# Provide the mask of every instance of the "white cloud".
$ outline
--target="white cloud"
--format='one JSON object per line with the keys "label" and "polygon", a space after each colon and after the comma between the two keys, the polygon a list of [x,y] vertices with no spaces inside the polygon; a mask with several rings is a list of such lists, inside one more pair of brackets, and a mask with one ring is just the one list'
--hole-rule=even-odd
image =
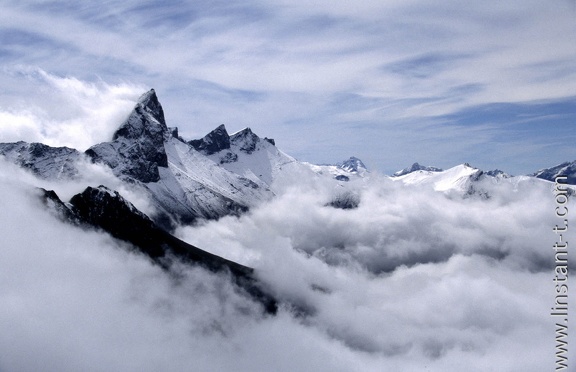
{"label": "white cloud", "polygon": [[[483,85],[482,93],[465,96],[459,106],[498,101],[512,102],[574,95],[573,84],[563,80],[533,81],[543,72],[538,63],[563,63],[574,57],[570,36],[575,28],[569,14],[568,2],[551,4],[542,1],[502,3],[486,2],[477,4],[413,2],[378,3],[374,2],[329,4],[300,2],[288,4],[280,1],[275,3],[248,3],[243,6],[216,4],[212,8],[182,4],[178,14],[169,6],[158,6],[154,16],[143,17],[138,2],[100,8],[103,18],[86,17],[93,9],[89,6],[76,6],[67,13],[42,9],[58,20],[47,27],[47,20],[26,7],[12,5],[4,18],[13,28],[21,27],[78,49],[86,56],[113,58],[143,68],[149,73],[173,79],[183,76],[189,79],[203,79],[229,88],[262,91],[288,91],[329,93],[342,91],[376,95],[386,98],[437,98],[436,113],[446,104],[441,100],[451,88],[473,83]],[[447,57],[450,68],[435,72],[426,79],[410,79],[381,69],[385,64],[420,57],[431,53]],[[114,28],[107,27],[106,17],[115,18]],[[567,73],[561,78],[571,80],[574,74]],[[455,109],[448,105],[443,110],[449,112]]]}
{"label": "white cloud", "polygon": [[[308,318],[297,318],[282,310],[275,319],[255,316],[248,300],[234,292],[226,281],[200,270],[188,270],[183,285],[176,285],[141,257],[126,253],[106,235],[80,231],[41,213],[23,184],[56,189],[64,200],[87,185],[105,184],[116,189],[146,212],[152,212],[143,194],[123,186],[104,168],[86,164],[80,179],[73,183],[41,182],[5,164],[0,164],[0,232],[3,238],[0,266],[0,349],[0,370],[258,370],[422,370],[542,370],[552,366],[552,324],[548,315],[553,289],[547,268],[554,221],[549,190],[543,187],[494,188],[491,200],[458,200],[417,188],[404,190],[380,180],[363,190],[360,208],[347,212],[324,207],[333,189],[306,183],[242,218],[228,218],[179,231],[189,242],[235,260],[258,267],[263,279],[281,296],[317,310]],[[445,167],[489,152],[494,160],[514,157],[552,159],[548,149],[537,136],[511,143],[516,132],[503,132],[497,123],[463,126],[427,121],[427,117],[449,113],[487,103],[547,101],[574,97],[574,15],[571,2],[392,2],[290,2],[202,5],[183,3],[177,7],[137,1],[117,4],[6,2],[1,13],[0,142],[24,140],[83,149],[108,139],[149,85],[157,88],[171,125],[179,125],[182,133],[202,135],[223,122],[232,130],[251,126],[264,136],[276,136],[280,147],[317,157],[363,150],[377,167],[402,168],[407,157]]]}
{"label": "white cloud", "polygon": [[[555,223],[551,190],[544,182],[528,182],[514,187],[505,183],[494,185],[489,182],[481,186],[491,193],[492,199],[451,197],[419,187],[402,187],[379,178],[363,190],[360,207],[355,210],[339,210],[325,206],[326,188],[312,188],[310,184],[291,190],[264,206],[240,218],[226,218],[197,227],[180,229],[179,234],[192,243],[224,256],[257,267],[262,276],[280,295],[313,312],[306,323],[345,345],[351,352],[370,355],[367,360],[361,359],[360,370],[371,370],[376,364],[383,368],[417,370],[426,365],[429,370],[486,370],[491,368],[533,370],[546,369],[552,362],[551,346],[542,343],[551,329],[549,305],[554,300],[549,248],[554,238],[549,230]],[[519,361],[516,353],[528,349],[534,352],[529,358]]]}
{"label": "white cloud", "polygon": [[[116,370],[135,371],[177,371],[192,368],[199,371],[218,370],[262,370],[279,363],[279,370],[303,370],[311,368],[312,363],[338,370],[348,370],[353,365],[337,356],[338,346],[326,341],[322,334],[301,325],[293,318],[282,312],[277,318],[262,319],[252,302],[237,294],[225,277],[219,277],[200,269],[182,268],[180,280],[176,282],[142,256],[126,252],[126,247],[103,234],[66,225],[43,209],[33,189],[23,185],[16,175],[7,177],[3,169],[0,179],[2,250],[3,258],[0,263],[0,291],[3,301],[0,317],[0,346],[3,350],[0,366],[1,370],[92,371]],[[288,356],[283,349],[286,341],[298,357]]]}
{"label": "white cloud", "polygon": [[[180,370],[192,367],[196,370],[363,371],[428,369],[434,371],[503,369],[507,370],[540,371],[552,364],[552,343],[543,343],[554,327],[548,314],[553,298],[552,274],[546,261],[551,255],[554,200],[545,182],[482,184],[493,196],[488,200],[435,193],[423,186],[405,187],[374,175],[370,182],[356,184],[362,200],[357,210],[338,210],[324,205],[339,190],[319,179],[299,183],[268,203],[239,218],[230,217],[178,231],[187,241],[222,256],[256,267],[258,274],[279,297],[310,312],[300,317],[283,308],[276,317],[262,317],[252,302],[238,293],[226,279],[198,269],[181,268],[183,276],[177,284],[143,257],[124,250],[123,245],[100,233],[87,232],[60,222],[41,208],[29,187],[39,181],[0,162],[0,223],[3,240],[3,258],[0,262],[0,292],[6,303],[0,311],[0,346],[4,351],[0,363],[1,370],[103,370]],[[64,196],[81,185],[55,185]],[[94,178],[107,178],[98,169],[85,169]],[[530,355],[519,361],[516,355],[530,349]],[[30,349],[40,350],[30,359]]]}
{"label": "white cloud", "polygon": [[[145,87],[128,84],[111,85],[104,82],[90,83],[71,77],[60,77],[38,69],[20,68],[12,70],[5,70],[3,78],[11,83],[19,84],[13,80],[30,84],[37,91],[28,96],[16,97],[17,101],[6,102],[0,106],[0,142],[15,142],[21,140],[29,142],[40,142],[53,146],[65,146],[75,148],[82,151],[97,143],[111,140],[112,134],[128,115],[140,95],[145,92]],[[23,81],[21,75],[28,79]],[[14,75],[20,76],[14,80]]]}

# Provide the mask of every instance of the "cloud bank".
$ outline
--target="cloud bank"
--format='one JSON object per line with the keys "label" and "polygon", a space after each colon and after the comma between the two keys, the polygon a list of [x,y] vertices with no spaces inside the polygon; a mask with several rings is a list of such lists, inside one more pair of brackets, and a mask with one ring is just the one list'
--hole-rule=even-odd
{"label": "cloud bank", "polygon": [[340,210],[325,205],[341,190],[317,180],[287,188],[281,196],[241,217],[228,217],[194,227],[181,227],[177,233],[187,241],[222,256],[253,266],[278,297],[307,311],[303,315],[291,307],[281,308],[277,317],[263,316],[251,300],[242,296],[227,279],[196,268],[182,267],[177,281],[144,258],[105,234],[66,225],[42,209],[28,178],[1,162],[0,187],[3,258],[0,262],[0,292],[6,301],[0,313],[1,370],[172,371],[182,370],[377,371],[383,370],[484,371],[496,368],[509,371],[540,371],[553,364],[552,322],[548,314],[553,295],[548,247],[553,239],[553,199],[547,182],[484,185],[493,196],[489,199],[437,193],[423,187],[405,187],[376,175],[353,190],[361,197],[358,209]]}
{"label": "cloud bank", "polygon": [[[549,248],[555,221],[550,186],[544,182],[531,182],[516,184],[483,184],[493,195],[487,200],[477,196],[465,199],[458,195],[447,195],[419,187],[406,187],[377,177],[361,189],[361,205],[355,210],[341,210],[327,207],[325,202],[331,195],[307,184],[293,189],[265,206],[239,218],[227,218],[198,227],[181,229],[180,234],[188,241],[225,256],[256,267],[267,282],[271,283],[280,296],[313,309],[313,314],[306,321],[309,326],[323,331],[327,337],[340,341],[350,350],[373,359],[360,362],[359,370],[369,370],[378,366],[384,369],[418,370],[425,366],[430,370],[487,370],[494,368],[505,370],[537,370],[547,368],[551,359],[550,330],[549,304],[553,303],[550,283],[553,257]],[[516,357],[521,350],[533,350],[531,356],[521,361]]]}
{"label": "cloud bank", "polygon": [[[340,210],[326,206],[338,192],[330,185],[302,180],[277,198],[246,215],[179,229],[178,234],[190,243],[254,268],[279,297],[308,311],[304,314],[284,307],[276,317],[265,317],[225,279],[198,268],[182,268],[179,282],[103,233],[83,231],[59,222],[36,202],[33,185],[53,189],[65,200],[88,185],[108,184],[150,215],[153,211],[141,191],[123,185],[104,168],[85,163],[75,182],[43,181],[0,161],[0,233],[2,237],[0,268],[0,371],[44,370],[63,371],[151,371],[212,370],[339,371],[425,370],[434,371],[543,371],[553,366],[553,323],[548,314],[553,301],[554,206],[550,186],[539,182],[480,184],[491,194],[489,199],[437,193],[422,187],[403,187],[378,176],[354,190],[361,198],[358,209]],[[178,126],[184,138],[199,138],[223,122],[232,130],[249,126],[262,136],[273,137],[286,152],[314,163],[334,162],[355,154],[372,167],[391,173],[415,161],[446,168],[466,161],[485,169],[500,167],[511,173],[526,173],[576,157],[573,130],[575,85],[574,8],[570,1],[488,2],[473,4],[425,2],[288,2],[280,0],[244,4],[140,1],[108,2],[4,2],[0,20],[0,142],[33,141],[82,149],[109,139],[142,93],[153,86],[158,91],[170,126]]]}
{"label": "cloud bank", "polygon": [[[0,283],[3,305],[0,315],[0,347],[3,351],[0,360],[0,371],[42,370],[61,371],[95,371],[118,370],[134,371],[225,370],[242,370],[267,369],[279,362],[280,370],[293,370],[306,363],[327,365],[337,370],[347,370],[332,360],[336,351],[329,348],[319,332],[309,330],[285,313],[274,319],[262,318],[256,304],[238,294],[227,279],[196,268],[182,268],[178,282],[172,279],[142,256],[128,252],[129,248],[101,233],[83,230],[64,224],[42,208],[34,190],[2,172],[0,186],[3,209],[1,215],[3,242]],[[284,353],[283,346],[287,340],[301,357],[293,360]],[[304,336],[309,342],[297,345]]]}

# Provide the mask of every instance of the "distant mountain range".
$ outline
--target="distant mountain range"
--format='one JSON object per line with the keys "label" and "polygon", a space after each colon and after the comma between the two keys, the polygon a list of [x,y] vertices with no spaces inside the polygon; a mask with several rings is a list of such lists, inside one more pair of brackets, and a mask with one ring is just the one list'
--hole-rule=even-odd
{"label": "distant mountain range", "polygon": [[535,177],[551,181],[555,181],[558,176],[567,176],[567,183],[572,185],[576,184],[576,160],[571,162],[566,162],[553,167],[549,168],[542,169],[530,175]]}
{"label": "distant mountain range", "polygon": [[[93,145],[83,153],[67,147],[52,147],[39,143],[0,143],[0,155],[42,179],[63,181],[79,181],[83,164],[96,163],[108,167],[120,182],[143,191],[156,213],[148,217],[116,191],[102,185],[91,185],[65,203],[54,192],[43,190],[44,203],[57,212],[60,217],[71,223],[105,230],[114,237],[131,243],[161,266],[169,269],[171,259],[202,265],[213,271],[225,271],[231,273],[237,285],[263,304],[266,311],[273,312],[277,301],[255,277],[252,269],[211,254],[177,239],[169,233],[180,224],[191,224],[202,219],[217,219],[227,215],[239,215],[272,199],[287,186],[318,179],[333,183],[334,197],[326,202],[326,207],[346,209],[356,208],[362,199],[355,189],[372,176],[361,160],[354,157],[334,165],[316,165],[298,161],[277,148],[274,139],[258,137],[249,127],[230,135],[222,124],[201,139],[186,140],[179,136],[178,129],[167,126],[162,108],[154,89],[142,95],[127,119],[121,123],[110,141]],[[391,182],[399,182],[406,187],[421,185],[439,192],[457,193],[463,197],[477,196],[490,197],[484,186],[486,182],[516,185],[520,183],[553,181],[560,174],[567,175],[569,184],[576,184],[576,161],[541,170],[529,176],[513,177],[499,170],[484,172],[465,163],[446,170],[416,163],[386,178]]]}
{"label": "distant mountain range", "polygon": [[78,162],[85,159],[108,166],[119,179],[138,186],[147,192],[158,213],[151,218],[166,229],[181,223],[189,224],[199,219],[215,219],[226,215],[243,213],[253,207],[274,197],[280,179],[288,179],[305,175],[314,176],[323,175],[345,181],[355,177],[362,177],[367,170],[359,159],[352,158],[336,166],[315,166],[297,161],[277,148],[273,139],[259,138],[249,127],[230,135],[223,124],[200,139],[186,141],[178,135],[178,128],[167,128],[162,107],[153,89],[142,95],[129,117],[118,127],[111,141],[94,145],[84,153],[65,147],[52,147],[37,143],[0,143],[0,154],[10,161],[28,169],[40,178],[61,180],[74,179],[78,174]]}
{"label": "distant mountain range", "polygon": [[419,171],[435,172],[439,172],[443,171],[442,169],[431,166],[423,166],[416,162],[409,167],[403,169],[394,173],[393,176],[398,177],[414,172]]}

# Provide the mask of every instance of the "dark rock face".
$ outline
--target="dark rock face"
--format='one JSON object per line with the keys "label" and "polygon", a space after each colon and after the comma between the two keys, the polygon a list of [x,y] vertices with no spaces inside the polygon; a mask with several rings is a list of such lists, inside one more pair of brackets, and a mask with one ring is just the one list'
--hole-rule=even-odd
{"label": "dark rock face", "polygon": [[511,177],[510,175],[499,169],[493,169],[495,170],[486,171],[485,174],[492,177],[500,177],[507,178]]}
{"label": "dark rock face", "polygon": [[275,140],[270,138],[265,137],[264,140],[266,141],[274,146],[275,146]]}
{"label": "dark rock face", "polygon": [[[255,278],[253,269],[212,254],[182,241],[178,239],[161,229],[150,219],[122,197],[119,193],[102,186],[96,188],[89,187],[81,193],[74,196],[70,201],[71,207],[68,212],[59,213],[71,222],[80,221],[84,224],[100,228],[109,233],[114,237],[132,244],[139,250],[165,269],[169,270],[174,260],[189,264],[200,265],[214,272],[221,272],[230,274],[233,282],[262,304],[267,312],[274,313],[278,310],[276,300],[261,287],[261,283]],[[55,193],[45,191],[44,199],[54,201],[53,203],[59,205],[58,209],[65,205],[61,203]]]}
{"label": "dark rock face", "polygon": [[530,175],[532,176],[553,182],[555,182],[556,177],[561,176],[565,176],[567,177],[565,182],[572,185],[576,185],[576,161],[571,162],[566,162],[550,168],[542,169]]}
{"label": "dark rock face", "polygon": [[179,136],[179,131],[177,127],[170,127],[169,126],[168,131],[171,137],[175,138],[182,142],[186,142]]}
{"label": "dark rock face", "polygon": [[260,141],[260,139],[257,135],[252,132],[250,128],[246,128],[236,133],[230,137],[230,142],[233,144],[238,146],[240,151],[250,154],[255,151],[257,145]]}
{"label": "dark rock face", "polygon": [[230,152],[226,152],[220,159],[220,164],[231,163],[236,162],[238,159],[238,155],[234,153]]}
{"label": "dark rock face", "polygon": [[360,203],[360,198],[358,194],[351,192],[348,192],[335,196],[331,202],[326,205],[336,208],[345,210],[349,209],[354,209],[358,207]]}
{"label": "dark rock face", "polygon": [[[238,154],[233,151],[240,151],[249,154],[253,153],[257,148],[258,143],[263,140],[252,132],[249,127],[230,136],[227,131],[224,125],[222,124],[201,139],[188,141],[188,144],[201,153],[208,156],[216,153],[220,153],[220,164],[237,162],[238,158]],[[275,140],[268,138],[262,139],[275,147]],[[230,148],[234,145],[234,149]]]}
{"label": "dark rock face", "polygon": [[477,182],[484,178],[486,173],[481,170],[477,170],[477,171],[469,176],[471,181],[473,182]]}
{"label": "dark rock face", "polygon": [[53,190],[46,190],[40,187],[40,196],[41,200],[48,210],[54,213],[59,217],[67,222],[71,223],[75,225],[80,225],[82,222],[75,212],[66,205],[58,196]]}
{"label": "dark rock face", "polygon": [[[139,235],[144,231],[153,230],[154,224],[148,217],[139,211],[130,203],[120,196],[118,192],[109,189],[103,186],[99,186],[98,188],[88,187],[80,194],[75,195],[70,201],[74,208],[75,213],[84,221],[91,225],[99,227],[107,231],[112,235],[120,239],[129,241],[133,240],[137,241],[139,246],[150,248],[148,243],[151,241],[152,236]],[[151,256],[158,256],[150,249],[149,251]]]}
{"label": "dark rock face", "polygon": [[155,91],[153,89],[140,97],[139,101],[128,118],[114,134],[111,142],[102,143],[91,147],[85,152],[95,162],[99,162],[109,165],[117,176],[128,176],[145,183],[158,181],[160,179],[158,167],[168,167],[168,161],[164,146],[164,138],[168,131],[165,121],[163,110],[157,98]]}
{"label": "dark rock face", "polygon": [[74,149],[66,147],[53,147],[45,145],[41,143],[28,143],[22,141],[14,143],[0,143],[0,155],[3,155],[8,160],[24,168],[28,169],[41,178],[48,179],[74,178],[79,173],[76,167],[76,163],[81,157],[81,153]]}
{"label": "dark rock face", "polygon": [[339,181],[343,181],[347,182],[351,179],[347,176],[343,175],[338,175],[334,177],[335,179]]}
{"label": "dark rock face", "polygon": [[188,142],[193,148],[202,153],[206,155],[211,155],[220,151],[230,149],[230,137],[224,125],[222,124],[201,139],[193,140]]}

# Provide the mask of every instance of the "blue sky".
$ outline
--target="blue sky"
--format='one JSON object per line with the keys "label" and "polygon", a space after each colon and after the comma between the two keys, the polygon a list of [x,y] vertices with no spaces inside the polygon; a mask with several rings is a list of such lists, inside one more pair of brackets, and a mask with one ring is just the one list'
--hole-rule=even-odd
{"label": "blue sky", "polygon": [[154,87],[164,107],[169,125],[179,127],[182,137],[199,138],[223,122],[231,132],[250,126],[258,135],[275,138],[278,147],[300,160],[332,164],[355,154],[372,169],[389,174],[414,162],[446,168],[465,162],[486,170],[498,168],[513,174],[523,174],[576,158],[574,127],[576,116],[576,3],[572,0],[547,1],[539,0],[498,2],[446,1],[287,1],[283,0],[253,1],[2,1],[0,23],[0,141],[41,141],[83,149],[94,142],[106,140],[140,94]]}

